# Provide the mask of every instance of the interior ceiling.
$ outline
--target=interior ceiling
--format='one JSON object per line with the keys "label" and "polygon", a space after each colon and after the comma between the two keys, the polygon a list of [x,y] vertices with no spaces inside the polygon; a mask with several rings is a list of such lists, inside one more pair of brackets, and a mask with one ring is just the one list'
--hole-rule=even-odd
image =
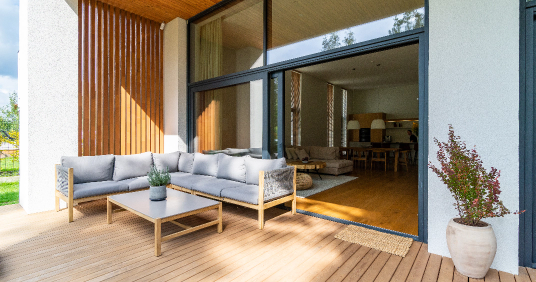
{"label": "interior ceiling", "polygon": [[99,0],[102,2],[141,16],[157,22],[168,22],[178,17],[184,19],[188,19],[197,14],[220,2],[222,0]]}
{"label": "interior ceiling", "polygon": [[349,90],[362,90],[418,83],[418,63],[419,59],[418,52],[419,51],[418,44],[406,46],[368,54],[297,69],[297,71],[310,75],[322,80]]}

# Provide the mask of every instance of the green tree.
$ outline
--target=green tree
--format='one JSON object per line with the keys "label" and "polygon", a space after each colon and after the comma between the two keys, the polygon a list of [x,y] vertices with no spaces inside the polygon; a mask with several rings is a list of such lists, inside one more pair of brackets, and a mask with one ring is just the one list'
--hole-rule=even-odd
{"label": "green tree", "polygon": [[325,35],[323,39],[322,46],[323,46],[322,51],[325,51],[335,49],[340,47],[341,46],[339,34],[338,36],[337,32],[332,32],[332,33]]}
{"label": "green tree", "polygon": [[424,26],[424,14],[419,12],[418,10],[407,12],[402,13],[402,19],[395,15],[395,21],[391,30],[388,31],[390,35],[395,34],[414,29],[419,28]]}
{"label": "green tree", "polygon": [[354,34],[353,32],[349,30],[346,36],[343,40],[345,46],[351,45],[355,43],[356,43],[356,38],[355,40]]}
{"label": "green tree", "polygon": [[0,130],[4,130],[8,132],[19,131],[19,116],[18,97],[17,93],[13,92],[9,97],[10,101],[9,105],[0,108]]}

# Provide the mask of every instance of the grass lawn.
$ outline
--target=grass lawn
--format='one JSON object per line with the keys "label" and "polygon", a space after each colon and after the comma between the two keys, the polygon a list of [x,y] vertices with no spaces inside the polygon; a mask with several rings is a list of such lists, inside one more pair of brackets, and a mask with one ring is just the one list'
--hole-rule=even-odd
{"label": "grass lawn", "polygon": [[1,177],[8,176],[14,176],[19,175],[19,162],[12,157],[6,157],[8,158],[4,158],[0,159],[0,175]]}
{"label": "grass lawn", "polygon": [[15,204],[17,204],[19,199],[19,182],[11,182],[9,183],[0,183],[0,206]]}

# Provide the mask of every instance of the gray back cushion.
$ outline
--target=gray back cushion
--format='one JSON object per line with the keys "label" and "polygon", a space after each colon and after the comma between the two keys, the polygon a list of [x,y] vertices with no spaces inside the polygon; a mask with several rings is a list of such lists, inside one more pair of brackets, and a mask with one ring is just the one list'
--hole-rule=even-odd
{"label": "gray back cushion", "polygon": [[141,153],[143,154],[115,156],[115,166],[113,178],[114,181],[117,181],[130,178],[142,176],[146,176],[150,170],[153,163],[152,156],[152,152]]}
{"label": "gray back cushion", "polygon": [[177,152],[162,154],[153,154],[153,159],[155,167],[159,170],[163,170],[167,167],[170,173],[171,172],[177,172],[178,170],[178,166],[180,154],[181,153],[177,151]]}
{"label": "gray back cushion", "polygon": [[246,175],[245,158],[241,157],[233,157],[223,154],[218,154],[218,168],[217,177],[219,178],[231,180],[240,182],[245,183],[246,181]]}
{"label": "gray back cushion", "polygon": [[178,170],[182,172],[192,173],[193,164],[194,160],[194,155],[193,153],[189,153],[181,152],[180,155],[178,167]]}
{"label": "gray back cushion", "polygon": [[199,153],[195,153],[195,155],[193,163],[192,173],[195,174],[202,175],[206,175],[216,177],[218,172],[218,156],[220,155],[206,155]]}
{"label": "gray back cushion", "polygon": [[73,180],[74,184],[92,182],[112,180],[114,169],[114,165],[115,155],[103,155],[101,156],[93,156],[73,157],[63,156],[61,159],[62,166],[66,167],[73,168]]}
{"label": "gray back cushion", "polygon": [[246,183],[250,185],[259,185],[259,171],[268,171],[282,168],[286,167],[286,162],[285,158],[275,159],[271,160],[265,159],[254,159],[256,158],[245,157],[246,173]]}

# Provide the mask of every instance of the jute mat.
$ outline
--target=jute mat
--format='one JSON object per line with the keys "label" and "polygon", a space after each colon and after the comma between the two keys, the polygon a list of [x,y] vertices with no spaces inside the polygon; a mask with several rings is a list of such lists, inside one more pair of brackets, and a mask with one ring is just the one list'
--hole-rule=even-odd
{"label": "jute mat", "polygon": [[398,256],[405,257],[411,247],[413,240],[410,238],[385,233],[354,225],[349,225],[334,237],[339,239],[371,248],[372,248]]}

